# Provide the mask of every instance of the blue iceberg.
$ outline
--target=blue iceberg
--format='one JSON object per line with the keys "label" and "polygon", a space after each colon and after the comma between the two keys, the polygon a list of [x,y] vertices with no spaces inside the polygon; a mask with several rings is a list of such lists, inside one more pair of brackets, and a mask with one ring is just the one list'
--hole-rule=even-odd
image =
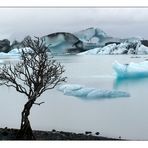
{"label": "blue iceberg", "polygon": [[131,96],[129,94],[129,93],[121,91],[113,90],[105,90],[94,88],[89,88],[81,85],[75,84],[64,84],[66,85],[62,85],[58,87],[58,90],[64,93],[64,95],[72,96],[88,99],[94,99],[109,98],[127,97]]}
{"label": "blue iceberg", "polygon": [[148,61],[146,61],[138,63],[132,63],[132,62],[128,64],[121,64],[117,61],[116,60],[113,64],[113,69],[115,70],[117,78],[137,78],[148,77]]}

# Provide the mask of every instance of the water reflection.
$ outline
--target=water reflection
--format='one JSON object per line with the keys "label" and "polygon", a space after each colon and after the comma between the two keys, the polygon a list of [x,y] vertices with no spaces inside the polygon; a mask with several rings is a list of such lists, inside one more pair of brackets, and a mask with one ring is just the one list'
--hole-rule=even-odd
{"label": "water reflection", "polygon": [[135,87],[140,85],[143,86],[148,87],[148,78],[117,78],[114,80],[113,87],[115,89],[123,88],[130,87]]}
{"label": "water reflection", "polygon": [[99,101],[103,102],[101,101],[111,100],[118,99],[127,98],[130,96],[123,97],[125,96],[121,97],[100,97],[96,98],[98,97],[94,98],[80,97],[74,97],[81,100],[85,102],[86,101],[90,102],[95,101]]}

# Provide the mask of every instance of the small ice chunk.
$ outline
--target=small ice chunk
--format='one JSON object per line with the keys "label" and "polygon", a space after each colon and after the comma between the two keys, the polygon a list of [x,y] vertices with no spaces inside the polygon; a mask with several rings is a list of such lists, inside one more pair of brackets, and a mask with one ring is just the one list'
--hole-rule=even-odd
{"label": "small ice chunk", "polygon": [[74,96],[79,97],[87,97],[87,95],[92,91],[96,89],[93,88],[80,88],[79,90],[75,90],[71,91],[70,90],[63,93],[66,95]]}
{"label": "small ice chunk", "polygon": [[78,90],[82,88],[83,86],[76,84],[71,85],[69,84],[64,84],[66,85],[62,85],[58,87],[58,90],[61,91],[72,90],[70,91],[74,90],[72,91],[77,90]]}

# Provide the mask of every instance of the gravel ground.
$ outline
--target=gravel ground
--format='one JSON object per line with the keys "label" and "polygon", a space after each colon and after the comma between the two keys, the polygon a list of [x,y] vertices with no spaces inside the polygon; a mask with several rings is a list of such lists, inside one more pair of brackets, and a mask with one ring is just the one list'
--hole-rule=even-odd
{"label": "gravel ground", "polygon": [[[99,136],[99,132],[96,132],[96,133],[92,135],[92,133],[88,131],[89,132],[82,133],[78,133],[66,132],[53,130],[51,131],[44,131],[34,130],[33,132],[36,138],[36,140],[122,140],[119,136],[119,139],[105,137]],[[18,140],[15,138],[18,131],[18,129],[12,129],[5,127],[7,128],[0,128],[0,140]]]}

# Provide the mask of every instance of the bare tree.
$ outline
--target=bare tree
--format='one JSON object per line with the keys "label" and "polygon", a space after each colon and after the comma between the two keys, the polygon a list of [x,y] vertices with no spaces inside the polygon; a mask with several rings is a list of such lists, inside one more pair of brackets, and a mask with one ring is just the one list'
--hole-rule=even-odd
{"label": "bare tree", "polygon": [[48,49],[45,45],[42,39],[38,38],[33,39],[29,38],[30,39],[25,39],[24,44],[25,49],[29,48],[33,50],[31,51],[26,52],[26,50],[22,50],[22,59],[19,63],[15,64],[11,64],[11,63],[3,65],[0,69],[0,85],[4,85],[8,87],[12,87],[16,89],[19,93],[25,94],[27,98],[27,101],[22,112],[21,121],[21,126],[19,131],[17,135],[17,139],[35,139],[32,130],[29,120],[28,116],[30,115],[30,111],[33,104],[39,105],[45,102],[36,103],[37,98],[41,96],[46,90],[52,89],[61,82],[65,81],[65,77],[62,77],[62,73],[64,72],[64,69],[62,65],[54,60],[54,59],[46,53]]}

